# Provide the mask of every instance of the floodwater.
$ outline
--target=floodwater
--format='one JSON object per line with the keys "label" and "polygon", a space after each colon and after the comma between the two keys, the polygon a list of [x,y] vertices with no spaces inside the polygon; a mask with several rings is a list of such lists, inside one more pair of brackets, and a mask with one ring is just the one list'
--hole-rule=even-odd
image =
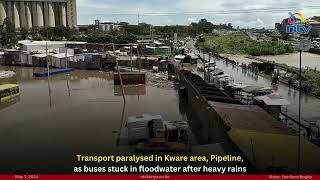
{"label": "floodwater", "polygon": [[[248,85],[253,85],[265,87],[271,87],[274,92],[278,93],[288,100],[291,104],[287,108],[288,114],[295,118],[299,117],[298,116],[299,95],[299,91],[282,84],[274,85],[271,84],[271,80],[266,78],[254,75],[251,72],[243,71],[241,67],[237,67],[230,64],[228,64],[223,61],[216,61],[218,68],[222,69],[225,73],[230,75],[233,77],[234,81]],[[303,92],[301,92],[301,108],[302,106],[301,115],[302,119],[308,126],[308,122],[320,125],[320,111],[319,113],[320,105],[320,99]],[[205,58],[210,59],[206,53]]]}
{"label": "floodwater", "polygon": [[[248,85],[253,85],[265,87],[271,87],[274,91],[274,92],[278,93],[288,100],[291,104],[284,109],[292,118],[298,119],[299,94],[299,91],[282,84],[274,85],[271,84],[271,80],[263,77],[252,75],[252,73],[244,71],[239,67],[238,68],[230,64],[225,63],[224,61],[218,60],[216,62],[218,68],[223,70],[227,74],[231,75],[233,77],[234,81]],[[310,123],[315,127],[319,135],[320,127],[320,99],[306,93],[301,92],[301,122],[308,127]],[[195,53],[199,52],[192,46],[192,42],[189,42],[187,46],[190,49]],[[207,60],[209,60],[209,55],[205,53],[204,55],[202,52],[199,54]],[[289,127],[295,128],[297,124],[290,123]],[[314,56],[309,54],[309,56]],[[319,55],[315,55],[319,57]]]}
{"label": "floodwater", "polygon": [[0,84],[9,83],[18,83],[20,88],[20,100],[5,106],[0,106],[0,140],[1,144],[0,153],[0,170],[6,173],[11,172],[19,173],[18,169],[28,169],[28,172],[41,172],[41,170],[52,172],[55,169],[58,173],[60,169],[70,168],[69,172],[73,171],[72,167],[65,162],[75,163],[75,154],[102,154],[119,149],[116,144],[119,131],[121,131],[128,116],[136,116],[145,113],[160,115],[167,120],[179,120],[186,121],[185,117],[180,113],[178,93],[173,89],[162,89],[149,86],[129,86],[124,89],[126,96],[126,102],[125,109],[121,89],[113,86],[113,77],[111,73],[94,71],[78,70],[70,73],[70,75],[63,74],[50,77],[49,84],[47,78],[33,78],[32,74],[36,68],[18,67],[0,67],[0,70],[11,70],[17,73],[17,77],[4,81],[0,81]]}
{"label": "floodwater", "polygon": [[[285,55],[269,56],[261,56],[257,57],[259,58],[270,61],[275,61],[276,63],[285,64],[289,66],[291,66],[299,68],[300,64],[300,53],[294,53],[292,54]],[[320,70],[320,55],[310,53],[306,52],[303,52],[302,55],[302,59],[301,63],[303,68],[305,68],[307,67],[312,69],[317,68],[315,69]]]}

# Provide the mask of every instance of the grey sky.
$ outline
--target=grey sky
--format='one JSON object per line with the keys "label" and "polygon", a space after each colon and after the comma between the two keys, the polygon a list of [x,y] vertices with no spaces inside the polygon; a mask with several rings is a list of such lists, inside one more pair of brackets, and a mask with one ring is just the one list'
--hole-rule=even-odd
{"label": "grey sky", "polygon": [[145,22],[157,25],[162,25],[189,24],[202,18],[206,18],[216,24],[231,22],[234,26],[247,27],[255,27],[259,28],[263,27],[270,28],[274,27],[274,22],[279,22],[288,16],[288,12],[291,11],[295,12],[298,11],[303,13],[305,17],[320,15],[320,0],[77,0],[78,12],[78,20],[79,24],[86,24],[93,23],[94,19],[99,19],[102,21],[125,21],[136,25],[138,21],[138,14],[140,14],[140,22]]}

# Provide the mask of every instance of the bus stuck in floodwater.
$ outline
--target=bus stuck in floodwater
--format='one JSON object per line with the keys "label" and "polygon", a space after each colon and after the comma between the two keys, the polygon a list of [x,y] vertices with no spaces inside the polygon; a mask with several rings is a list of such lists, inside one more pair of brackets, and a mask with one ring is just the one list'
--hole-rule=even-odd
{"label": "bus stuck in floodwater", "polygon": [[3,84],[5,85],[0,85],[0,103],[2,103],[7,101],[18,96],[19,96],[19,86],[16,84]]}

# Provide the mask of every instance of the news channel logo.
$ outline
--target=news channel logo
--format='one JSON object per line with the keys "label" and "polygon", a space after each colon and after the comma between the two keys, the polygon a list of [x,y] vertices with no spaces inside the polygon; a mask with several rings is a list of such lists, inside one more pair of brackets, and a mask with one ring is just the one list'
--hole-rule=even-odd
{"label": "news channel logo", "polygon": [[312,26],[307,24],[305,19],[302,13],[295,13],[289,12],[288,24],[286,26],[286,33],[293,33],[308,34],[311,30]]}

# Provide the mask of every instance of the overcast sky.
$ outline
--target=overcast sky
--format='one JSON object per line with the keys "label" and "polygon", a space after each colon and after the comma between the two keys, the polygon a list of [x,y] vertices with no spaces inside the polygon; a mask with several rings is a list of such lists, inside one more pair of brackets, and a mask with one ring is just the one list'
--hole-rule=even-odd
{"label": "overcast sky", "polygon": [[290,11],[294,12],[298,11],[303,13],[305,17],[320,15],[320,0],[77,0],[78,14],[78,24],[92,24],[96,18],[103,21],[119,22],[123,21],[132,24],[137,24],[138,20],[138,14],[140,14],[140,22],[144,22],[156,25],[164,25],[189,24],[203,18],[216,24],[231,22],[234,27],[240,26],[242,28],[252,27],[261,28],[273,28],[275,22],[281,22],[283,19],[288,17],[288,12]]}

